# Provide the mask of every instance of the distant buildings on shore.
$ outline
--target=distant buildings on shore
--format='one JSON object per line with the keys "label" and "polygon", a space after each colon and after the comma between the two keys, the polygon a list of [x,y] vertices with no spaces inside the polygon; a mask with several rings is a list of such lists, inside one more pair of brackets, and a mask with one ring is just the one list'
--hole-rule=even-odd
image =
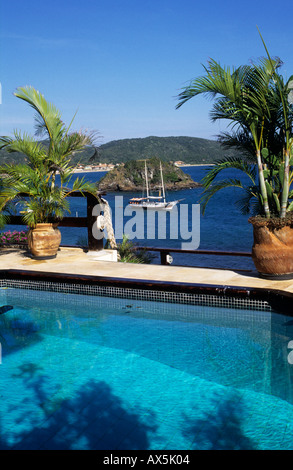
{"label": "distant buildings on shore", "polygon": [[[77,171],[109,171],[115,168],[115,166],[124,165],[123,163],[114,164],[110,163],[97,163],[99,164],[95,164],[89,165],[90,164],[85,165],[81,164],[77,165],[76,170]],[[173,163],[176,166],[185,166],[185,163],[182,161],[177,161]]]}
{"label": "distant buildings on shore", "polygon": [[77,171],[86,171],[84,172],[91,171],[108,171],[112,170],[115,166],[114,164],[108,163],[98,163],[100,164],[85,165],[81,164],[77,165],[76,170]]}

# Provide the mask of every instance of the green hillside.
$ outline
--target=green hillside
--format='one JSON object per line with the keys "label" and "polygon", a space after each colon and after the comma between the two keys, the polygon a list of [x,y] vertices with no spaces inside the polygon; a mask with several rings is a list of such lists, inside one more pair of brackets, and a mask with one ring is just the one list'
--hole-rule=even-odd
{"label": "green hillside", "polygon": [[[217,160],[221,159],[230,152],[222,148],[219,142],[211,140],[193,137],[159,137],[152,136],[144,138],[139,138],[115,140],[97,147],[90,147],[80,153],[75,153],[72,158],[72,165],[80,163],[85,165],[89,163],[93,164],[100,163],[119,163],[134,160],[156,157],[163,161],[176,161],[181,160],[188,164],[213,163]],[[4,150],[0,150],[0,164],[7,163],[19,163],[24,161],[24,156],[20,154],[14,153],[10,154]]]}
{"label": "green hillside", "polygon": [[219,142],[200,138],[190,137],[157,137],[152,136],[145,138],[138,138],[118,140],[101,145],[98,150],[100,161],[104,163],[110,162],[114,163],[125,162],[129,160],[135,160],[141,158],[150,158],[154,156],[158,157],[161,161],[176,161],[181,160],[188,164],[201,163],[213,163],[217,160],[223,158],[228,152],[221,147]]}
{"label": "green hillside", "polygon": [[[98,162],[98,148],[89,147],[82,152],[74,152],[71,159],[72,165],[76,165],[80,163],[85,165],[93,161]],[[0,149],[0,165],[7,164],[17,164],[25,162],[25,156],[22,154],[17,152],[9,153],[4,149]],[[46,145],[46,141],[43,141],[43,144]]]}

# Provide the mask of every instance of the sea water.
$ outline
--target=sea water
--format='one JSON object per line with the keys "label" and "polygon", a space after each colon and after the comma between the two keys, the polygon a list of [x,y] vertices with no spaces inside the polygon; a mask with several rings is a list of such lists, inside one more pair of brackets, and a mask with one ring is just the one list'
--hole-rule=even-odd
{"label": "sea water", "polygon": [[[251,251],[253,240],[252,226],[248,222],[248,215],[242,215],[234,203],[241,195],[241,191],[237,188],[228,188],[218,192],[209,202],[204,215],[200,214],[200,237],[198,249],[205,250],[230,251]],[[232,267],[246,269],[253,269],[253,264],[251,258],[198,255],[193,256],[181,254],[171,253],[174,265],[189,265],[209,267]],[[146,217],[145,222],[144,238],[134,238],[133,241],[139,245],[153,247],[167,247],[180,249],[183,242],[190,241],[181,237],[180,227],[178,229],[178,239],[170,239],[169,227],[167,218],[167,231],[166,238],[160,239],[156,227],[155,238],[147,238]],[[194,188],[167,192],[167,200],[180,199],[182,204],[187,204],[190,211],[192,204],[200,204],[203,188]],[[68,245],[87,244],[87,228],[60,227],[62,235],[62,244]],[[112,211],[114,230],[115,228],[115,200],[116,196],[123,197],[123,211],[128,204],[131,197],[140,196],[140,193],[116,192],[108,192],[105,197],[109,203]],[[71,216],[86,217],[86,198],[70,198]],[[200,182],[202,178],[211,167],[199,166],[182,167],[182,169],[191,176],[194,181]],[[86,180],[97,183],[106,172],[88,172],[77,176],[84,176]],[[245,180],[241,173],[227,170],[223,176],[227,178],[236,176]],[[155,255],[153,263],[160,263],[159,255]],[[125,217],[125,222],[132,217]]]}

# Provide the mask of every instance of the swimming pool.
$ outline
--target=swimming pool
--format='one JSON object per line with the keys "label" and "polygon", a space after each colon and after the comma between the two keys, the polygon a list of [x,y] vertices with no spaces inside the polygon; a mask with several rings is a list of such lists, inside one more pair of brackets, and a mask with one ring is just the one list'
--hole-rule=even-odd
{"label": "swimming pool", "polygon": [[173,450],[210,449],[293,449],[293,412],[291,342],[293,338],[293,321],[289,317],[269,311],[185,304],[139,299],[77,294],[2,287],[0,291],[0,304],[14,307],[0,316],[0,338],[2,354],[0,392],[0,414],[1,449],[63,449],[144,450],[169,449]]}

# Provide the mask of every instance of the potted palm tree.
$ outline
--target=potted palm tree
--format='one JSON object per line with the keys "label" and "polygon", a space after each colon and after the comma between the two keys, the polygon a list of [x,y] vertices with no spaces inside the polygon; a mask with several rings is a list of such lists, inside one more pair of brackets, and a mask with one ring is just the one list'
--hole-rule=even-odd
{"label": "potted palm tree", "polygon": [[61,240],[61,235],[58,225],[66,212],[70,212],[68,198],[72,192],[88,192],[97,197],[97,188],[95,184],[87,182],[82,178],[77,177],[72,181],[74,167],[70,164],[72,153],[81,151],[93,142],[93,135],[80,132],[70,132],[71,123],[67,128],[61,119],[60,113],[54,105],[46,101],[43,95],[32,87],[19,87],[13,95],[28,103],[36,112],[36,136],[46,136],[45,141],[39,141],[34,137],[15,131],[13,137],[0,137],[0,148],[4,148],[9,152],[18,152],[25,155],[25,163],[7,164],[0,167],[0,172],[2,176],[0,188],[0,212],[12,202],[18,206],[24,222],[29,226],[28,241],[29,248],[34,258],[52,258],[56,256]]}
{"label": "potted palm tree", "polygon": [[[241,157],[228,157],[216,163],[203,179],[204,190],[201,201],[203,214],[209,200],[221,189],[233,186],[242,189],[242,197],[235,202],[243,213],[250,214],[249,222],[253,225],[254,235],[254,243],[252,249],[252,258],[261,276],[276,279],[281,279],[293,276],[293,193],[291,186],[293,178],[292,165],[292,133],[293,109],[291,97],[292,93],[293,76],[285,81],[279,70],[282,64],[279,58],[272,59],[263,40],[268,57],[260,59],[257,64],[245,65],[232,69],[222,66],[214,60],[210,60],[205,75],[194,80],[179,94],[178,108],[193,97],[202,94],[209,96],[215,100],[210,114],[213,121],[224,119],[228,120],[232,131],[223,133],[219,137],[220,142],[227,148],[236,148],[242,151]],[[245,184],[238,178],[215,179],[226,169],[240,170],[247,175],[249,183]]]}

